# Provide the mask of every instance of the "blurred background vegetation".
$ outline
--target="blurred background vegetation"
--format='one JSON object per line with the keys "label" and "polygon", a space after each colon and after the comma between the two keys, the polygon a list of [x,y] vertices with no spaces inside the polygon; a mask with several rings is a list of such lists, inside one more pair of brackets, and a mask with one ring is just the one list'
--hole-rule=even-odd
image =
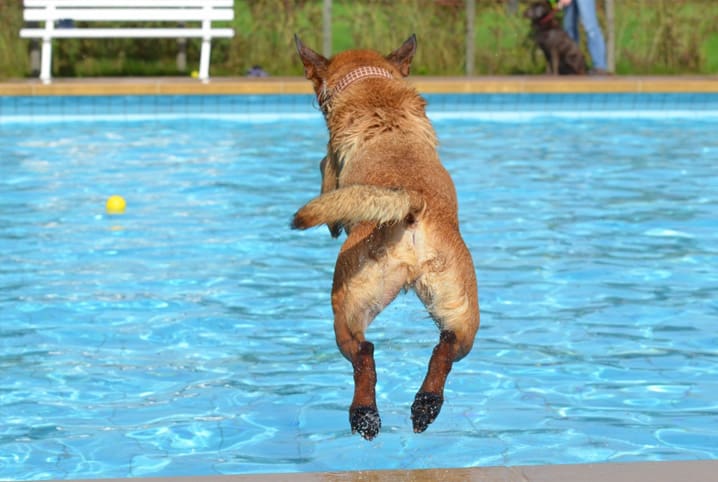
{"label": "blurred background vegetation", "polygon": [[[333,0],[331,30],[333,53],[356,46],[376,49],[388,53],[414,32],[420,45],[413,64],[413,75],[463,75],[466,70],[466,8],[463,0]],[[718,74],[718,0],[615,0],[616,74]],[[294,49],[293,36],[297,32],[307,45],[322,53],[323,0],[235,0],[234,38],[212,40],[212,76],[243,76],[252,65],[259,64],[272,76],[297,76],[303,73]],[[171,39],[69,39],[54,42],[53,75],[64,77],[189,75],[177,67],[178,40]],[[528,39],[529,23],[521,14],[530,0],[518,0],[518,9],[511,8],[510,0],[476,0],[474,73],[481,75],[541,74],[545,69],[543,58]],[[30,41],[19,38],[18,32],[22,25],[22,0],[0,0],[0,79],[31,77]],[[199,56],[199,40],[189,39],[187,43],[187,71],[197,70]],[[601,21],[605,23],[604,2],[597,0]]]}

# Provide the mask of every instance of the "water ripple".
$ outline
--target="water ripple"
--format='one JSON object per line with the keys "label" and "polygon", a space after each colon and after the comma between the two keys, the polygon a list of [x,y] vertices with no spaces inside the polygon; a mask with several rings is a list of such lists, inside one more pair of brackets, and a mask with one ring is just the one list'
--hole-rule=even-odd
{"label": "water ripple", "polygon": [[[368,335],[376,344],[379,407],[384,423],[381,436],[367,444],[349,433],[347,408],[352,396],[351,367],[338,353],[333,338],[329,292],[338,242],[323,228],[300,233],[287,229],[292,213],[319,190],[318,162],[326,146],[321,123],[315,119],[278,123],[206,122],[194,130],[186,122],[118,123],[2,127],[0,147],[0,359],[0,479],[87,478],[646,460],[715,458],[718,380],[718,235],[714,225],[718,211],[718,141],[709,122],[679,120],[563,119],[492,122],[436,118],[442,158],[454,177],[460,199],[462,231],[474,255],[480,284],[482,324],[474,351],[451,372],[441,416],[421,438],[412,433],[409,409],[438,334],[415,297],[402,295],[373,324]],[[127,198],[127,214],[117,217],[103,214],[104,199],[117,192]]]}

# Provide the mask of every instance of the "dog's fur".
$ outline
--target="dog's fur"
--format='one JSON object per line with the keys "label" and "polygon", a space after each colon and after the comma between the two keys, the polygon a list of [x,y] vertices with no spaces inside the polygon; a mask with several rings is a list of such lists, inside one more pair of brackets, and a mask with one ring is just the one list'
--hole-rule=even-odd
{"label": "dog's fur", "polygon": [[564,30],[558,20],[554,18],[555,12],[548,1],[534,1],[524,12],[524,16],[530,19],[532,28],[531,34],[534,41],[543,52],[547,62],[547,73],[555,75],[586,75],[586,65],[584,57],[579,47]]}
{"label": "dog's fur", "polygon": [[[327,59],[304,45],[299,38],[295,38],[306,76],[312,83],[329,130],[328,156],[321,162],[322,180],[321,195],[299,209],[292,222],[292,228],[301,229],[327,224],[333,237],[346,230],[347,236],[336,261],[332,293],[335,337],[340,351],[353,364],[355,391],[349,413],[351,429],[369,440],[378,434],[381,424],[375,400],[376,375],[373,356],[373,344],[366,340],[365,331],[376,315],[404,289],[411,288],[415,291],[440,329],[440,339],[429,362],[428,372],[411,408],[414,432],[423,432],[438,414],[443,402],[444,384],[453,363],[462,358],[471,350],[479,324],[477,286],[472,258],[459,232],[456,191],[449,174],[441,163],[436,150],[437,138],[425,112],[426,101],[405,81],[416,47],[416,39],[414,35],[387,57],[370,50],[349,50]],[[345,86],[345,80],[366,67],[381,71],[383,75],[367,75]]]}

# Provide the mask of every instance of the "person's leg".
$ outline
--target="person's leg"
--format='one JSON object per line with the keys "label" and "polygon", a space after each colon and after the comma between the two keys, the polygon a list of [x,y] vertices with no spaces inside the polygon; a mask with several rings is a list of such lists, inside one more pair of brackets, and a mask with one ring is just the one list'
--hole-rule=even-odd
{"label": "person's leg", "polygon": [[573,2],[565,7],[563,11],[563,28],[568,34],[574,42],[579,43],[578,17],[577,6],[575,2]]}
{"label": "person's leg", "polygon": [[571,4],[577,7],[578,13],[583,27],[586,33],[587,45],[592,61],[592,69],[605,71],[607,69],[606,58],[606,46],[601,28],[599,24],[596,11],[595,0],[574,0]]}

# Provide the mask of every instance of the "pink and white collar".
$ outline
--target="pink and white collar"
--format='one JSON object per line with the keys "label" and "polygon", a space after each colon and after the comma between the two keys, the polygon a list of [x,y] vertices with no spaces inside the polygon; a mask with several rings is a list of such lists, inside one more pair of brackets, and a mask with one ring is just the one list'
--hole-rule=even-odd
{"label": "pink and white collar", "polygon": [[326,83],[323,84],[320,92],[317,97],[320,108],[325,115],[331,110],[330,103],[333,97],[340,93],[353,83],[366,78],[379,78],[394,79],[394,75],[388,70],[380,67],[370,66],[362,66],[349,72],[331,89],[327,88]]}

